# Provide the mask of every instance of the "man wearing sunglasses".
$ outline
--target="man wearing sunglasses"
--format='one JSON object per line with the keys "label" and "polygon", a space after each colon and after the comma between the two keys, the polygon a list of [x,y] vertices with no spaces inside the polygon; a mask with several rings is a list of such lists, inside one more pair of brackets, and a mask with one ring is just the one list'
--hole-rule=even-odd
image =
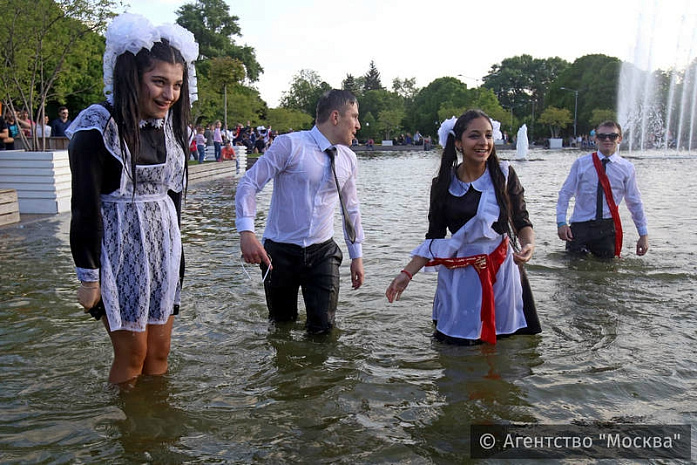
{"label": "man wearing sunglasses", "polygon": [[[618,149],[622,139],[621,127],[615,121],[606,121],[597,126],[595,136],[598,152],[579,157],[573,164],[570,172],[559,193],[556,212],[559,239],[566,241],[566,250],[575,255],[584,255],[588,253],[604,258],[619,256],[622,242],[622,229],[617,208],[624,197],[639,236],[636,246],[636,254],[642,256],[649,250],[647,222],[640,193],[637,185],[634,165],[618,155]],[[575,196],[575,204],[569,225],[566,218],[569,201]],[[608,199],[609,191],[613,195]]]}

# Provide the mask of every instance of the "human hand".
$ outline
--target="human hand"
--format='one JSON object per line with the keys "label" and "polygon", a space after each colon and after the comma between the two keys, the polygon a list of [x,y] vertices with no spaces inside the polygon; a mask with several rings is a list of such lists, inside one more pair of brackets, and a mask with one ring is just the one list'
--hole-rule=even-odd
{"label": "human hand", "polygon": [[532,244],[527,244],[521,247],[521,251],[513,253],[514,262],[517,264],[526,263],[531,259],[534,251],[535,246]]}
{"label": "human hand", "polygon": [[99,301],[101,297],[101,291],[99,282],[82,282],[81,286],[78,289],[77,293],[77,297],[78,303],[84,307],[84,311],[87,312],[96,305]]}
{"label": "human hand", "polygon": [[388,287],[385,294],[389,302],[392,303],[396,300],[400,300],[402,292],[406,289],[408,285],[411,280],[410,276],[403,272],[400,272],[392,281]]}
{"label": "human hand", "polygon": [[352,259],[350,267],[351,271],[352,289],[357,289],[363,284],[365,275],[364,270],[362,258],[356,258]]}
{"label": "human hand", "polygon": [[255,264],[263,263],[267,266],[272,269],[271,261],[263,246],[252,231],[242,231],[240,234],[240,245],[242,256],[246,263]]}
{"label": "human hand", "polygon": [[563,225],[558,228],[558,236],[561,240],[566,241],[572,241],[573,239],[573,235],[571,229],[569,225]]}
{"label": "human hand", "polygon": [[646,235],[642,235],[644,236],[640,236],[639,240],[637,242],[636,249],[636,253],[638,256],[642,256],[646,254],[649,248],[648,240],[648,236]]}

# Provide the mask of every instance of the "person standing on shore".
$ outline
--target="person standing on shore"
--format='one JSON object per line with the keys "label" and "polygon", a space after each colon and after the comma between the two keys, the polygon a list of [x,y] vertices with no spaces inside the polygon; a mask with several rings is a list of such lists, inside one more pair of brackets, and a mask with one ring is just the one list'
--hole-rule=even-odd
{"label": "person standing on shore", "polygon": [[[237,229],[240,234],[242,256],[246,263],[260,264],[265,288],[270,320],[276,322],[296,321],[298,314],[298,289],[302,288],[307,314],[306,328],[309,333],[321,334],[330,332],[334,325],[340,285],[339,268],[343,258],[342,252],[334,240],[333,218],[337,201],[341,202],[344,221],[344,235],[351,260],[351,277],[353,289],[358,289],[365,281],[362,254],[363,233],[356,185],[357,175],[357,157],[349,147],[360,126],[357,100],[350,92],[343,90],[330,90],[322,96],[317,105],[315,126],[311,130],[279,135],[266,152],[240,180],[236,195]],[[256,196],[271,179],[275,182],[262,245],[255,234]]]}
{"label": "person standing on shore", "polygon": [[51,133],[52,137],[67,137],[65,132],[72,122],[69,118],[69,109],[65,106],[61,106],[58,111],[58,118],[54,119],[50,124],[51,128]]}
{"label": "person standing on shore", "polygon": [[93,105],[82,111],[68,129],[72,190],[70,243],[80,285],[77,294],[78,302],[97,319],[102,319],[112,342],[114,357],[109,376],[110,383],[126,388],[131,387],[140,375],[163,375],[167,370],[174,316],[179,310],[181,284],[184,270],[180,227],[182,194],[186,186],[186,165],[189,153],[189,129],[190,103],[196,93],[194,63],[198,55],[198,47],[190,31],[175,25],[153,26],[142,16],[125,13],[114,19],[107,29],[104,59],[104,75],[106,102]]}
{"label": "person standing on shore", "polygon": [[[649,246],[647,222],[633,164],[620,156],[618,150],[623,137],[621,127],[615,121],[605,121],[596,127],[595,136],[598,151],[581,157],[574,161],[568,176],[560,190],[556,209],[558,236],[561,240],[566,242],[566,250],[573,255],[584,255],[589,253],[602,258],[611,258],[619,255],[622,247],[623,234],[618,207],[624,197],[639,235],[636,247],[636,254],[641,256],[647,253]],[[567,224],[567,210],[571,197],[575,197],[575,205],[569,224]]]}

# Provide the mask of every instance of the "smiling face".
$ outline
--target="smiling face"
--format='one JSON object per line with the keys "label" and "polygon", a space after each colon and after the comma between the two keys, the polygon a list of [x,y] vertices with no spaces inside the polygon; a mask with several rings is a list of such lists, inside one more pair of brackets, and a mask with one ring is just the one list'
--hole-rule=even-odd
{"label": "smiling face", "polygon": [[141,81],[140,104],[140,115],[141,119],[159,119],[164,118],[169,110],[179,99],[183,82],[183,77],[184,69],[182,64],[173,64],[155,60],[153,68],[144,73]]}
{"label": "smiling face", "polygon": [[491,154],[494,146],[493,131],[492,125],[489,119],[484,117],[479,117],[470,121],[459,140],[454,141],[457,149],[462,151],[464,164],[480,164],[485,163]]}
{"label": "smiling face", "polygon": [[597,128],[595,137],[598,149],[604,156],[610,156],[616,152],[622,140],[621,131],[619,128],[614,125],[602,125]]}

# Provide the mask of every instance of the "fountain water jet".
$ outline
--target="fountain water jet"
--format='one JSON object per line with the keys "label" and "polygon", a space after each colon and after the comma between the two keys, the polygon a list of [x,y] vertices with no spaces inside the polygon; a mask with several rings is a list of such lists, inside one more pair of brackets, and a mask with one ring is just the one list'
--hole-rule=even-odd
{"label": "fountain water jet", "polygon": [[527,127],[524,123],[519,129],[517,133],[516,144],[516,159],[526,159],[528,151],[529,146],[529,142],[527,134]]}
{"label": "fountain water jet", "polygon": [[[697,51],[697,9],[693,2],[685,2],[684,8],[667,9],[659,0],[654,0],[642,9],[643,15],[639,17],[633,59],[622,64],[618,94],[618,120],[623,128],[625,142],[630,150],[644,150],[649,148],[685,150],[690,152],[697,143],[695,129],[697,108],[695,102],[697,98],[697,61],[694,56]],[[655,62],[657,58],[668,58],[669,71],[658,70]],[[675,49],[673,56],[666,57],[660,50]]]}

